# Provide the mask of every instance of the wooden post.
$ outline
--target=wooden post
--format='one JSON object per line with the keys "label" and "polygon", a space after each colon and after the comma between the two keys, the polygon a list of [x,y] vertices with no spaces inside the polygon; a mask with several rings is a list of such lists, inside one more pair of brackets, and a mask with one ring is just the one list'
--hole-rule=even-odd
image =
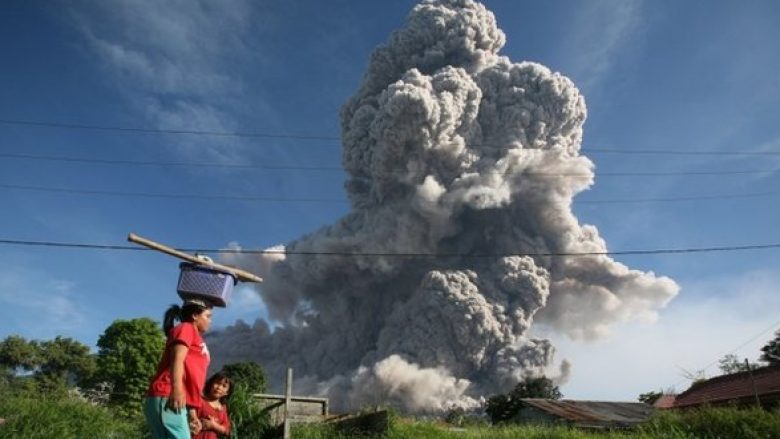
{"label": "wooden post", "polygon": [[755,398],[757,406],[760,410],[762,408],[758,394],[757,388],[756,387],[755,380],[752,373],[752,368],[747,358],[745,358],[745,364],[749,374],[751,380]]}
{"label": "wooden post", "polygon": [[293,372],[292,368],[288,367],[287,372],[285,388],[285,395],[284,416],[283,439],[291,439],[290,430],[290,422],[289,418],[291,401],[292,397],[292,386]]}

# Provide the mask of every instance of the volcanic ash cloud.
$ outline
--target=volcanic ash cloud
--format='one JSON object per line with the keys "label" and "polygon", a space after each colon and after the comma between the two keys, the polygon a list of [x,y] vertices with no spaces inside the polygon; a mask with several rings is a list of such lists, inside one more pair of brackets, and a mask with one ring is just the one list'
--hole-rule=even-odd
{"label": "volcanic ash cloud", "polygon": [[[576,338],[595,338],[605,333],[612,323],[651,316],[677,293],[678,287],[671,279],[631,269],[607,256],[532,256],[607,251],[595,227],[580,224],[571,211],[572,198],[593,183],[593,163],[579,153],[587,107],[571,80],[534,62],[514,63],[498,53],[506,40],[492,13],[472,0],[443,0],[422,2],[411,11],[407,24],[373,52],[362,86],[342,109],[343,166],[349,175],[345,185],[352,207],[344,218],[286,245],[287,255],[274,260],[233,257],[231,262],[250,267],[266,267],[266,282],[259,291],[273,319],[282,324],[272,331],[263,320],[249,326],[241,322],[209,337],[214,359],[223,363],[249,359],[260,361],[277,380],[289,364],[300,378],[296,391],[329,394],[335,407],[350,408],[385,402],[411,412],[432,412],[478,405],[480,397],[508,390],[526,375],[565,373],[569,366],[565,361],[560,372],[552,372],[554,349],[548,340],[530,337],[530,329],[534,322]],[[298,255],[294,252],[378,254],[438,254],[442,257]]]}

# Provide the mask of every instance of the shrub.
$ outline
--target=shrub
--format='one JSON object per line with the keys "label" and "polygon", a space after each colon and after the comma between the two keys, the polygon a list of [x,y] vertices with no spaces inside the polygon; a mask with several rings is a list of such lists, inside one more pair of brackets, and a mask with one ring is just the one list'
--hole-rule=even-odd
{"label": "shrub", "polygon": [[640,431],[660,437],[715,439],[724,438],[742,438],[746,439],[759,438],[780,438],[780,411],[767,411],[754,408],[748,409],[726,408],[703,408],[680,412],[663,412],[653,417],[649,423],[641,427]]}
{"label": "shrub", "polygon": [[270,420],[268,414],[257,402],[251,395],[245,383],[234,383],[234,388],[230,399],[228,402],[228,412],[231,422],[231,439],[258,438],[264,437],[270,433],[271,429]]}
{"label": "shrub", "polygon": [[66,398],[51,398],[5,395],[0,400],[0,416],[7,421],[0,428],[0,437],[35,439],[68,438],[142,439],[150,437],[140,417],[132,420],[120,419],[107,409],[95,406],[83,401]]}

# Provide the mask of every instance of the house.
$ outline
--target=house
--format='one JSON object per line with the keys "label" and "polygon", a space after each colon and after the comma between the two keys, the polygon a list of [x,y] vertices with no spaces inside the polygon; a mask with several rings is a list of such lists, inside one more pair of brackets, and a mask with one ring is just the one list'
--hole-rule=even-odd
{"label": "house", "polygon": [[597,428],[601,429],[618,428],[628,428],[648,420],[654,411],[653,407],[647,404],[639,402],[616,402],[561,400],[527,398],[521,399],[522,407],[514,418],[515,422],[526,423],[553,424],[562,424],[585,428]]}
{"label": "house", "polygon": [[719,376],[708,380],[693,384],[689,389],[677,396],[674,406],[676,408],[690,408],[704,405],[715,406],[730,405],[745,406],[756,405],[757,398],[763,408],[780,406],[780,365],[775,365],[755,369],[751,372],[748,371]]}
{"label": "house", "polygon": [[657,409],[669,409],[674,407],[675,402],[677,395],[675,394],[671,394],[665,393],[660,396],[652,405]]}

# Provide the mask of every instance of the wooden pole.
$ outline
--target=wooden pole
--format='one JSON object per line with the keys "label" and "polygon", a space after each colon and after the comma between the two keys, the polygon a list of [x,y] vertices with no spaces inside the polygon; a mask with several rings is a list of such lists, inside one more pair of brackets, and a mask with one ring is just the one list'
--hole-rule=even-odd
{"label": "wooden pole", "polygon": [[755,398],[757,407],[760,409],[762,408],[760,400],[756,386],[754,376],[753,378],[752,368],[747,358],[745,358],[745,364],[749,374],[751,380]]}
{"label": "wooden pole", "polygon": [[290,415],[290,407],[292,396],[292,386],[293,372],[292,368],[288,367],[287,372],[285,387],[285,395],[284,416],[283,439],[291,439],[289,413]]}
{"label": "wooden pole", "polygon": [[212,262],[208,262],[200,259],[195,256],[175,249],[143,237],[130,233],[128,236],[128,241],[165,253],[186,261],[203,266],[212,268],[232,274],[240,281],[262,283],[263,279],[255,274],[236,268]]}

